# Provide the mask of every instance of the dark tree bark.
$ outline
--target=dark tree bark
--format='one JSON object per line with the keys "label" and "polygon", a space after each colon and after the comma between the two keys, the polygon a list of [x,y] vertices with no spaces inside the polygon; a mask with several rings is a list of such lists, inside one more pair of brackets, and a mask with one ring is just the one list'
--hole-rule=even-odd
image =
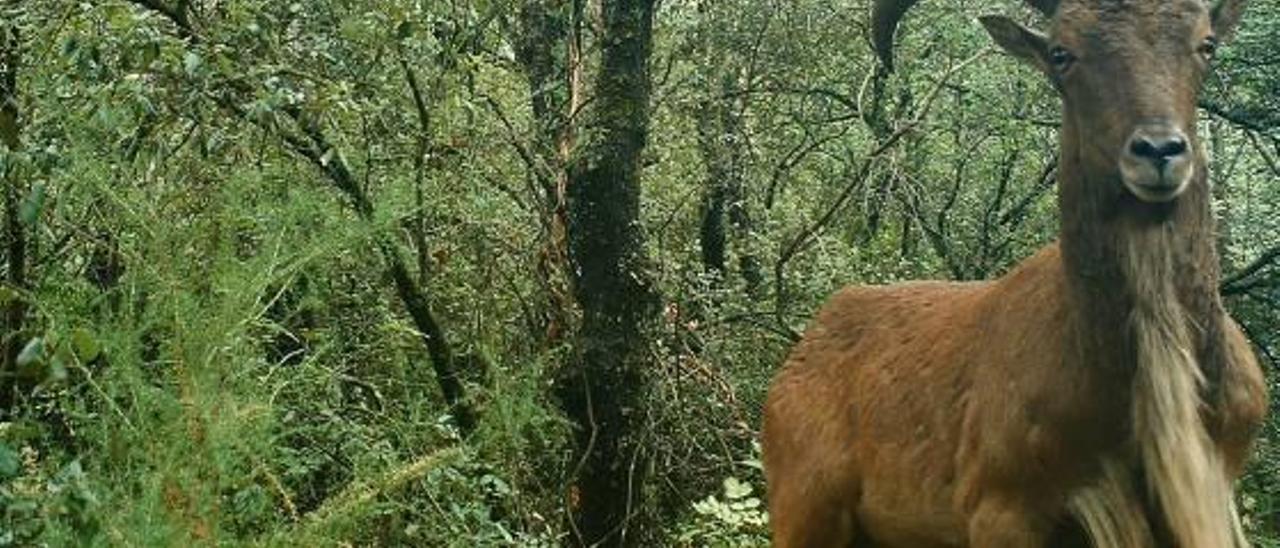
{"label": "dark tree bark", "polygon": [[705,270],[720,279],[724,279],[727,273],[726,261],[727,251],[727,242],[725,225],[726,191],[722,181],[710,174],[704,190],[699,238],[701,258]]}
{"label": "dark tree bark", "polygon": [[520,9],[517,55],[524,69],[530,93],[530,102],[536,126],[533,154],[528,159],[528,174],[537,190],[543,236],[537,259],[538,278],[546,298],[543,332],[548,346],[556,346],[571,329],[573,304],[569,289],[567,234],[567,197],[569,156],[575,144],[574,118],[581,105],[582,71],[580,33],[583,0],[526,0]]}
{"label": "dark tree bark", "polygon": [[700,230],[700,244],[701,258],[705,269],[723,279],[727,273],[727,242],[725,220],[732,167],[725,149],[732,137],[726,134],[729,130],[727,116],[733,116],[723,102],[728,99],[710,99],[701,103],[696,114],[699,150],[706,166],[707,180],[704,189]]}
{"label": "dark tree bark", "polygon": [[[10,289],[20,291],[27,286],[27,234],[18,214],[19,206],[26,193],[26,185],[21,179],[20,169],[7,162],[0,174],[0,181],[6,186],[4,191],[6,267],[6,283]],[[0,143],[7,152],[17,151],[21,146],[19,109],[17,84],[20,61],[19,29],[11,22],[0,22]],[[0,363],[0,417],[9,415],[13,411],[16,395],[16,358],[24,342],[22,334],[25,327],[26,303],[22,298],[15,298],[4,305],[4,321],[3,358]]]}
{"label": "dark tree bark", "polygon": [[583,314],[577,357],[556,383],[564,412],[579,426],[576,437],[577,467],[571,500],[573,527],[578,543],[621,547],[645,542],[647,525],[641,502],[650,460],[643,433],[645,418],[647,323],[656,311],[656,297],[646,279],[639,214],[641,158],[648,132],[650,86],[648,63],[651,49],[654,0],[604,0],[601,66],[595,82],[595,100],[571,168],[568,192],[569,250],[578,275],[573,289]]}

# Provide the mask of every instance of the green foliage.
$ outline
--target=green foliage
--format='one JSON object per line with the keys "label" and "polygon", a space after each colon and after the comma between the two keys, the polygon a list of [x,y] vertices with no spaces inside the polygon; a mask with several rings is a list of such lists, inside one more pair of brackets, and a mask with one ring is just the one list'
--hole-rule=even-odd
{"label": "green foliage", "polygon": [[692,524],[686,525],[687,529],[679,532],[675,538],[680,544],[692,546],[740,547],[768,546],[767,515],[762,509],[763,503],[754,493],[750,485],[731,477],[725,479],[722,497],[712,495],[693,504],[693,510],[697,516]]}
{"label": "green foliage", "polygon": [[760,474],[763,470],[760,460],[760,447],[758,443],[752,443],[752,457],[740,463],[745,471],[751,472],[752,481],[748,482],[733,476],[726,477],[721,484],[721,492],[697,501],[691,505],[692,512],[678,523],[673,539],[680,545],[689,546],[742,547],[769,546],[768,515],[759,490],[755,485],[761,485]]}
{"label": "green foliage", "polygon": [[89,480],[78,461],[72,461],[60,469],[41,470],[36,463],[36,456],[29,451],[22,456],[0,441],[0,525],[0,546],[17,546],[30,545],[42,541],[54,541],[63,545],[91,545],[101,532],[99,517],[101,506],[93,491]]}

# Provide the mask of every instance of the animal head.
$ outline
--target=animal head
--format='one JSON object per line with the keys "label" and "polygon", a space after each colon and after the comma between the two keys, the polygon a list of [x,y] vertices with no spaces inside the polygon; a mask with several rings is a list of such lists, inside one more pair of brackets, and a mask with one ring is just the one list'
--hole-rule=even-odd
{"label": "animal head", "polygon": [[[1070,150],[1093,176],[1091,180],[1115,182],[1144,203],[1172,202],[1188,188],[1202,160],[1196,136],[1196,96],[1218,46],[1230,38],[1244,8],[1245,0],[1222,0],[1213,8],[1198,0],[1026,0],[1050,20],[1046,33],[1029,29],[1004,16],[986,16],[979,19],[1000,47],[1043,72],[1063,99],[1064,149],[1070,138]],[[879,57],[891,69],[893,34],[898,22],[916,0],[876,0],[873,16],[873,37]]]}

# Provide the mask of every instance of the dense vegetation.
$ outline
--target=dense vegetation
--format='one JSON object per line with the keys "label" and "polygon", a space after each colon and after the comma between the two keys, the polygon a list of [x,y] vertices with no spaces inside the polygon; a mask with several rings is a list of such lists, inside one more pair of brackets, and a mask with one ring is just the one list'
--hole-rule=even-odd
{"label": "dense vegetation", "polygon": [[[903,34],[896,73],[879,71],[868,46],[865,1],[652,0],[0,0],[0,179],[4,180],[0,311],[4,324],[0,378],[0,545],[550,545],[609,537],[643,545],[764,545],[767,539],[756,433],[765,385],[809,315],[837,286],[921,278],[979,279],[996,276],[1054,237],[1057,100],[1038,74],[995,52],[973,15],[1002,10],[1036,21],[1021,5],[950,0],[923,3]],[[1223,49],[1202,100],[1202,132],[1211,153],[1229,305],[1259,348],[1274,385],[1280,328],[1280,0],[1254,0],[1238,38]],[[1247,529],[1259,546],[1280,546],[1280,413],[1274,413],[1241,488]]]}

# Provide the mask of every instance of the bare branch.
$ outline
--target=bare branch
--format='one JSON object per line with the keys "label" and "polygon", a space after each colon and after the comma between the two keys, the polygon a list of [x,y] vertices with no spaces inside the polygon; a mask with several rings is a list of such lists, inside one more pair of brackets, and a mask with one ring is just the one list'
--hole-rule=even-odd
{"label": "bare branch", "polygon": [[1055,186],[1058,162],[1056,151],[1042,171],[1035,187],[1016,204],[1002,215],[999,221],[1002,225],[1010,225],[1022,221],[1031,207],[1037,200]]}
{"label": "bare branch", "polygon": [[1225,279],[1221,284],[1221,292],[1225,295],[1233,295],[1240,294],[1257,285],[1252,283],[1245,283],[1251,278],[1280,260],[1280,245],[1276,245],[1262,254],[1248,265]]}
{"label": "bare branch", "polygon": [[1280,176],[1280,161],[1275,158],[1259,140],[1258,132],[1245,132],[1250,142],[1274,175]]}
{"label": "bare branch", "polygon": [[787,263],[811,244],[813,237],[829,224],[861,185],[866,178],[877,159],[895,146],[900,139],[916,130],[926,118],[945,83],[962,70],[987,54],[989,50],[983,50],[952,67],[940,77],[935,85],[929,92],[921,108],[912,119],[900,126],[868,152],[854,175],[841,193],[818,220],[805,228],[783,248],[775,265],[775,277],[776,297],[780,306],[782,302],[783,274]]}
{"label": "bare branch", "polygon": [[1241,109],[1230,109],[1220,104],[1207,100],[1202,99],[1199,103],[1199,107],[1205,111],[1224,120],[1233,125],[1248,130],[1266,134],[1280,129],[1280,120],[1268,120],[1264,117],[1257,117]]}

